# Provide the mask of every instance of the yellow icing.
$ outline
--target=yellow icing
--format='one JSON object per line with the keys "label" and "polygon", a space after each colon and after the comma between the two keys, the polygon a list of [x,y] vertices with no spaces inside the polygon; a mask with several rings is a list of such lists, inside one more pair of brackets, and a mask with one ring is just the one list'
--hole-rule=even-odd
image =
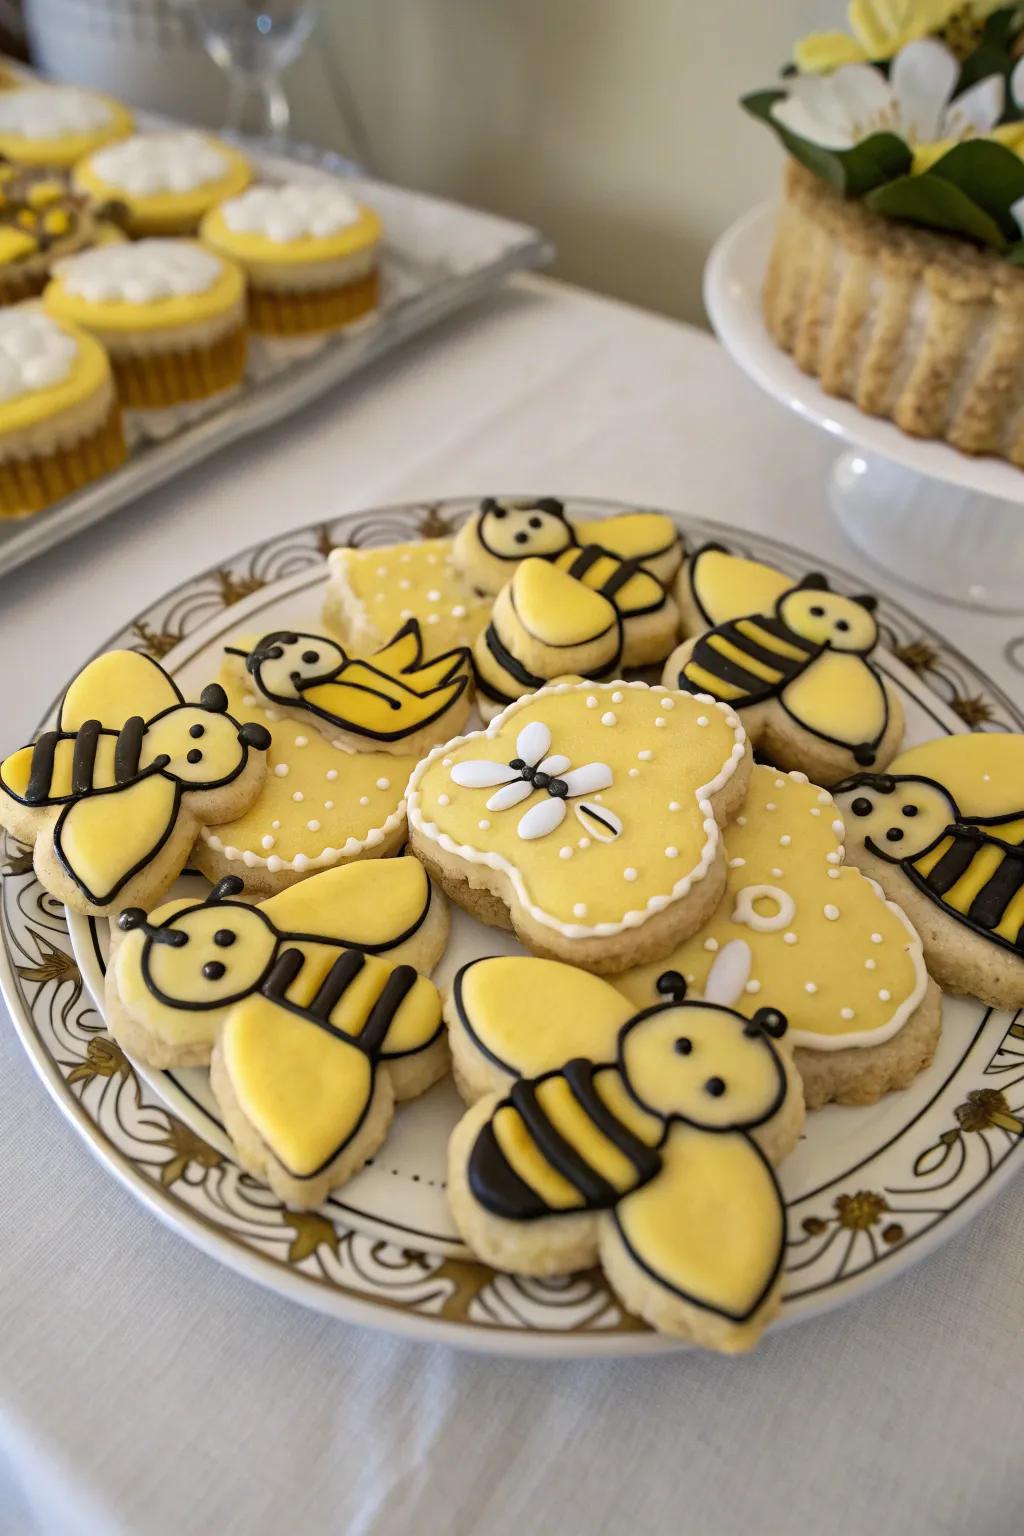
{"label": "yellow icing", "polygon": [[753,1311],[773,1275],[784,1238],[785,1213],[771,1171],[748,1138],[738,1133],[713,1134],[687,1126],[675,1125],[662,1151],[663,1169],[656,1178],[619,1202],[615,1217],[628,1245],[654,1276],[699,1304],[741,1320]]}
{"label": "yellow icing", "polygon": [[665,1124],[661,1118],[642,1108],[627,1088],[621,1074],[617,1068],[605,1068],[595,1073],[593,1083],[600,1099],[619,1122],[647,1145],[654,1146],[661,1140]]}
{"label": "yellow icing", "polygon": [[536,1094],[537,1101],[549,1122],[570,1145],[581,1154],[590,1167],[611,1183],[616,1190],[623,1192],[636,1184],[635,1166],[593,1121],[574,1095],[568,1082],[563,1076],[553,1076],[538,1084]]}
{"label": "yellow icing", "polygon": [[516,1110],[504,1104],[496,1112],[493,1119],[493,1130],[499,1147],[506,1161],[520,1179],[536,1192],[552,1211],[560,1211],[584,1208],[585,1202],[574,1186],[550,1163],[537,1146]]}
{"label": "yellow icing", "polygon": [[461,975],[460,997],[463,1014],[476,1041],[516,1075],[531,1077],[559,1067],[575,1056],[613,1062],[619,1030],[634,1010],[618,991],[600,978],[563,963],[535,957],[489,957],[469,966]]}
{"label": "yellow icing", "polygon": [[828,645],[835,651],[868,652],[878,640],[877,624],[872,612],[853,599],[824,589],[797,587],[780,599],[777,608],[778,615],[793,632],[817,645]]}
{"label": "yellow icing", "polygon": [[[614,982],[637,1007],[657,1002],[656,979],[667,969],[677,970],[687,979],[692,997],[703,994],[717,956],[730,941],[742,940],[750,947],[752,991],[745,990],[729,1004],[750,1017],[760,1007],[776,1008],[787,1016],[792,1043],[822,1049],[878,1043],[895,1033],[922,999],[926,981],[919,943],[900,914],[887,903],[877,887],[853,868],[840,867],[844,827],[830,796],[797,776],[786,776],[767,766],[755,766],[741,815],[725,831],[729,862],[726,893],[709,922],[660,961],[624,973]],[[742,891],[759,885],[777,889],[796,903],[792,921],[771,931],[759,931],[743,919]],[[781,911],[774,901],[761,899],[751,905],[763,919]],[[825,907],[838,909],[838,918],[827,915]]]}
{"label": "yellow icing", "polygon": [[136,303],[120,300],[92,300],[68,291],[63,278],[58,274],[53,277],[43,294],[43,304],[48,313],[62,320],[69,320],[87,328],[98,328],[105,332],[130,332],[171,329],[218,318],[244,300],[245,282],[241,269],[227,258],[216,256],[223,268],[208,288],[200,292],[162,297],[148,302]]}
{"label": "yellow icing", "polygon": [[[235,231],[228,226],[219,207],[211,209],[202,219],[200,238],[215,249],[246,264],[298,265],[344,259],[379,244],[383,233],[380,219],[374,210],[361,204],[358,221],[323,237],[308,235],[285,242],[275,241],[257,231]],[[219,201],[232,194],[224,194]]]}
{"label": "yellow icing", "polygon": [[246,158],[226,143],[210,135],[206,139],[229,164],[223,176],[181,192],[164,191],[152,194],[138,195],[105,180],[96,173],[91,157],[81,160],[75,166],[72,179],[75,189],[99,201],[116,201],[124,203],[133,214],[152,228],[166,222],[177,222],[180,229],[185,223],[194,224],[209,208],[243,191],[251,179],[251,169]]}
{"label": "yellow icing", "polygon": [[792,580],[770,566],[721,550],[708,548],[697,552],[680,578],[689,584],[697,604],[709,625],[716,625],[751,614],[772,612],[776,602],[792,585]]}
{"label": "yellow icing", "polygon": [[[660,606],[665,600],[665,590],[657,578],[645,570],[637,570],[616,590],[610,600],[624,617],[643,610]],[[615,577],[623,563],[617,556],[605,554],[596,560],[576,578],[586,587],[596,590],[601,589]],[[571,572],[580,555],[579,550],[566,550],[554,563],[564,571]]]}
{"label": "yellow icing", "polygon": [[224,1026],[221,1042],[226,1069],[241,1110],[281,1163],[297,1177],[309,1177],[337,1154],[359,1126],[373,1092],[373,1066],[364,1052],[300,1015],[292,1014],[258,995],[249,998],[232,1010]]}
{"label": "yellow icing", "polygon": [[406,783],[417,758],[406,754],[354,751],[335,745],[310,724],[296,720],[259,701],[233,678],[227,665],[221,675],[232,715],[266,725],[273,732],[266,779],[258,798],[243,815],[202,833],[211,846],[248,867],[266,867],[271,873],[290,868],[300,873],[353,859],[378,846],[400,824]]}
{"label": "yellow icing", "polygon": [[777,668],[771,666],[743,650],[721,634],[710,634],[707,638],[707,643],[715,652],[740,665],[747,671],[766,682],[774,684],[782,680],[784,674]]}
{"label": "yellow icing", "polygon": [[120,730],[130,716],[138,714],[148,720],[165,709],[180,703],[180,696],[168,676],[148,657],[136,651],[116,650],[103,653],[95,658],[75,677],[64,695],[58,722],[63,730],[75,731],[88,719],[98,719],[107,729]]}
{"label": "yellow icing", "polygon": [[343,938],[358,946],[378,947],[390,943],[414,926],[424,914],[431,896],[427,874],[418,860],[409,856],[383,860],[365,860],[330,870],[297,884],[261,903],[260,910],[282,931]]}
{"label": "yellow icing", "polygon": [[386,643],[408,617],[420,619],[426,654],[434,656],[459,644],[470,644],[490,616],[491,599],[475,592],[469,579],[454,566],[451,557],[452,539],[440,538],[376,548],[340,549],[333,552],[330,565],[348,591],[353,612],[349,621],[356,636],[371,630],[377,645]]}
{"label": "yellow icing", "polygon": [[0,225],[0,263],[9,263],[17,261],[23,257],[34,253],[40,248],[36,237],[12,224]]}
{"label": "yellow icing", "polygon": [[0,155],[24,165],[35,165],[51,167],[70,166],[99,146],[125,136],[132,131],[133,121],[131,113],[114,99],[100,93],[92,92],[108,107],[110,118],[106,125],[86,133],[59,135],[52,138],[27,138],[15,133],[0,132]]}
{"label": "yellow icing", "polygon": [[[761,1123],[772,1115],[784,1084],[777,1058],[759,1034],[748,1034],[740,1018],[717,1007],[705,1007],[695,1000],[680,1007],[666,1007],[641,1019],[623,1034],[620,1050],[622,1074],[635,1098],[648,1110],[666,1120],[678,1115],[713,1131]],[[724,1091],[718,1096],[707,1093],[707,1080],[716,1076],[724,1082]],[[678,1046],[681,1039],[689,1042],[690,1050],[684,1054]]]}
{"label": "yellow icing", "polygon": [[60,847],[63,858],[100,904],[104,902],[127,873],[153,855],[173,822],[175,810],[175,787],[171,781],[159,774],[150,774],[121,789],[76,800],[63,815],[60,831]]}
{"label": "yellow icing", "polygon": [[647,511],[636,511],[606,518],[573,520],[576,537],[580,545],[597,544],[623,559],[637,559],[643,561],[665,553],[674,547],[680,538],[680,532],[673,520],[664,514]]}
{"label": "yellow icing", "polygon": [[860,655],[842,652],[826,651],[783,689],[781,696],[782,705],[799,721],[818,734],[853,745],[877,740],[884,730],[887,712],[886,696],[881,681]]}
{"label": "yellow icing", "polygon": [[[580,935],[636,926],[702,878],[717,850],[718,836],[702,787],[726,782],[744,752],[741,726],[726,710],[698,698],[640,684],[585,684],[553,687],[515,702],[488,728],[434,750],[416,772],[410,787],[410,818],[419,833],[471,863],[488,863],[508,874],[519,899],[536,920]],[[517,834],[522,815],[546,796],[540,789],[511,809],[489,811],[485,805],[494,788],[461,787],[452,779],[452,768],[475,760],[507,766],[517,755],[517,737],[533,721],[549,727],[552,754],[568,756],[573,769],[600,762],[612,770],[613,785],[601,791],[568,798],[560,827],[528,841]],[[621,835],[604,842],[576,814],[582,802],[611,813],[622,822]]]}
{"label": "yellow icing", "polygon": [[567,647],[599,640],[610,633],[613,637],[613,652],[617,647],[618,623],[615,604],[548,561],[528,558],[517,567],[512,584],[512,604],[519,620],[530,636],[545,645]]}
{"label": "yellow icing", "polygon": [[887,772],[893,775],[916,775],[934,780],[947,789],[964,818],[984,818],[1017,814],[1024,808],[1024,736],[998,733],[972,733],[939,738],[901,753],[889,766]]}
{"label": "yellow icing", "polygon": [[767,630],[754,617],[740,619],[736,624],[737,631],[745,637],[785,658],[797,661],[806,661],[806,652],[798,646]]}
{"label": "yellow icing", "polygon": [[71,410],[107,386],[110,379],[110,366],[105,352],[95,340],[63,318],[56,317],[65,332],[73,337],[78,347],[78,352],[69,374],[58,384],[13,397],[0,403],[0,434],[19,432]]}

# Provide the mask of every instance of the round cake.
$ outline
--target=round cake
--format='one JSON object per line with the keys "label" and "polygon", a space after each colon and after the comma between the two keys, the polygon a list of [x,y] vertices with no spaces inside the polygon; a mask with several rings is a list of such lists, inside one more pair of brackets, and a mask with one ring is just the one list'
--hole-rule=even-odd
{"label": "round cake", "polygon": [[248,278],[250,323],[254,331],[275,336],[288,336],[330,331],[362,318],[377,306],[379,293],[377,261],[382,229],[376,212],[355,200],[342,186],[324,181],[253,187],[208,213],[201,224],[201,239],[242,266]]}
{"label": "round cake", "polygon": [[193,234],[206,210],[237,193],[247,185],[251,174],[248,160],[227,144],[196,131],[140,133],[95,151],[76,165],[73,177],[76,190],[102,201],[116,201],[124,205],[126,227],[133,236]]}
{"label": "round cake", "polygon": [[0,313],[0,517],[20,517],[37,511],[119,465],[125,457],[125,443],[109,362],[101,345],[74,325],[45,315],[36,304],[9,307]]}
{"label": "round cake", "polygon": [[21,164],[52,167],[70,167],[100,145],[130,133],[133,125],[132,115],[125,107],[107,96],[73,87],[39,84],[0,92],[0,155]]}

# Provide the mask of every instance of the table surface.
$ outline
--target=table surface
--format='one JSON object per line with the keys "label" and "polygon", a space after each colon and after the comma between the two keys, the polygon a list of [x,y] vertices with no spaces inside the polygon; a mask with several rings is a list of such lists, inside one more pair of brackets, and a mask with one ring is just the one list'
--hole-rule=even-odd
{"label": "table surface", "polygon": [[[9,1026],[0,1032],[0,1532],[93,1533],[436,1533],[729,1532],[1004,1532],[1020,1516],[1024,1427],[1024,1330],[1021,1326],[1024,1184],[1015,1183],[941,1252],[864,1300],[766,1340],[753,1357],[735,1361],[701,1355],[573,1364],[485,1359],[339,1324],[259,1290],[166,1231],[98,1165],[47,1097]],[[481,492],[577,493],[639,501],[763,531],[845,566],[918,611],[1018,696],[1024,683],[1003,655],[1024,620],[987,620],[891,588],[844,544],[826,512],[823,487],[835,446],[758,392],[705,334],[547,281],[523,278],[291,421],[222,455],[0,584],[4,742],[25,740],[48,698],[118,623],[190,573],[286,527],[377,504]]]}

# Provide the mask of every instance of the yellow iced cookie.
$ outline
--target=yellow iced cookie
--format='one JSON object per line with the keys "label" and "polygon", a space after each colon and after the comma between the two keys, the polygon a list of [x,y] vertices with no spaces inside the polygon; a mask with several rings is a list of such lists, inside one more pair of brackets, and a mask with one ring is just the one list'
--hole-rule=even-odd
{"label": "yellow iced cookie", "polygon": [[491,600],[477,592],[451,561],[451,539],[429,539],[374,548],[337,548],[329,555],[329,582],[323,618],[352,653],[364,656],[383,647],[410,618],[419,620],[426,657],[433,658],[460,645],[470,645],[490,614]]}

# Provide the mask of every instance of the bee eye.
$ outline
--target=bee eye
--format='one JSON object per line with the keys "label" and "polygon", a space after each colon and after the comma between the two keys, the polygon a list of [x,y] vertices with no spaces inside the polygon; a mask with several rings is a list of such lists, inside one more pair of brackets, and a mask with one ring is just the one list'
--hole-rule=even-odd
{"label": "bee eye", "polygon": [[205,732],[205,727],[201,724],[198,723],[191,726],[189,732],[190,737],[194,739],[201,738]]}
{"label": "bee eye", "polygon": [[202,759],[203,755],[201,750],[197,748],[192,748],[186,755],[187,762],[194,765],[199,763]]}
{"label": "bee eye", "polygon": [[202,974],[204,978],[212,982],[220,980],[224,975],[227,967],[221,962],[217,961],[207,961],[202,968]]}
{"label": "bee eye", "polygon": [[687,1056],[691,1053],[693,1048],[692,1041],[686,1037],[678,1037],[674,1044],[674,1048],[677,1054]]}
{"label": "bee eye", "polygon": [[301,659],[307,665],[315,664],[319,659],[319,652],[312,650],[303,651]]}
{"label": "bee eye", "polygon": [[532,516],[529,520],[529,525],[531,528],[538,529],[542,527],[542,519],[538,516]]}
{"label": "bee eye", "polygon": [[819,605],[812,605],[809,610],[810,615],[814,617],[823,617],[825,614],[825,610],[823,606]]}
{"label": "bee eye", "polygon": [[214,944],[223,948],[229,947],[235,943],[236,939],[236,935],[234,931],[225,928],[217,930],[214,935]]}
{"label": "bee eye", "polygon": [[496,506],[491,509],[494,516],[499,519],[504,519],[507,515],[507,509],[499,506]]}
{"label": "bee eye", "polygon": [[853,814],[859,817],[867,816],[873,811],[873,805],[870,799],[860,796],[853,800],[850,807]]}
{"label": "bee eye", "polygon": [[715,1098],[721,1097],[726,1092],[726,1086],[723,1079],[717,1076],[708,1079],[704,1086],[706,1092],[711,1096]]}
{"label": "bee eye", "polygon": [[918,814],[919,808],[916,804],[907,804],[902,807],[902,815],[909,818],[915,817]]}
{"label": "bee eye", "polygon": [[903,830],[898,827],[892,827],[886,831],[886,839],[891,842],[898,842],[902,840],[904,836]]}
{"label": "bee eye", "polygon": [[837,631],[844,632],[849,631],[850,625],[848,621],[844,619],[838,619],[835,626]]}

